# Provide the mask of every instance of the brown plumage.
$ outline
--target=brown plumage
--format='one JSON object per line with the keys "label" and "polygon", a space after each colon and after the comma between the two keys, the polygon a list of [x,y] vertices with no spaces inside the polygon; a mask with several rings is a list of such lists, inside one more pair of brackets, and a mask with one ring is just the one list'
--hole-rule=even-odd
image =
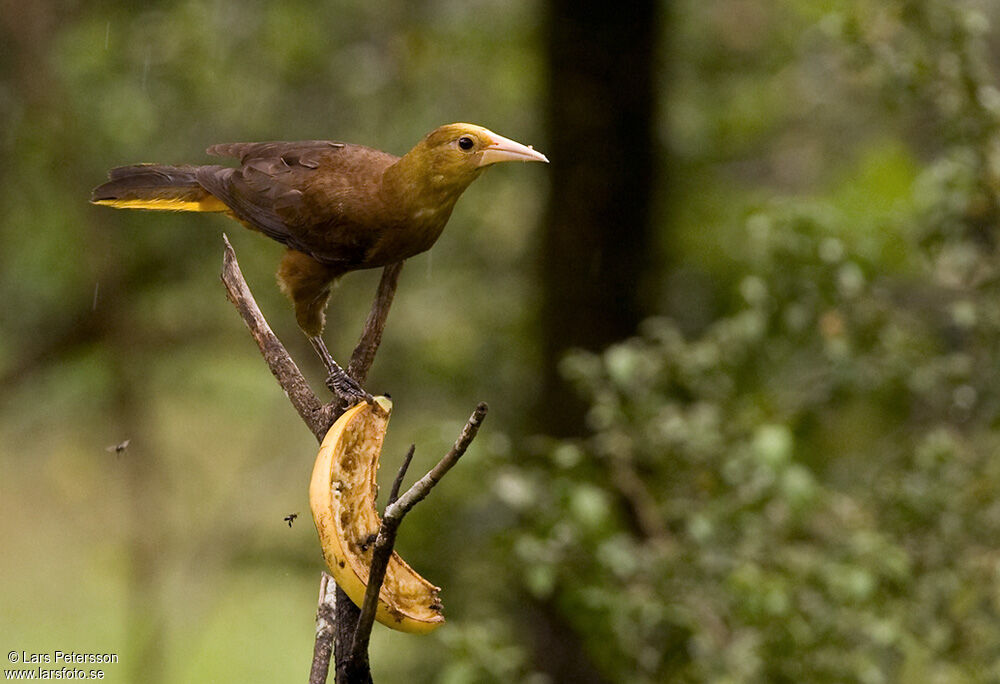
{"label": "brown plumage", "polygon": [[360,145],[326,141],[243,143],[215,145],[207,149],[209,154],[239,158],[240,166],[171,166],[144,164],[112,169],[109,181],[94,190],[92,202],[119,208],[221,212],[289,247],[278,269],[278,283],[292,301],[299,326],[319,345],[324,323],[324,314],[332,283],[344,273],[396,263],[429,249],[439,237],[461,193],[490,164],[507,161],[548,161],[542,154],[478,126],[457,122],[432,131],[402,158]]}

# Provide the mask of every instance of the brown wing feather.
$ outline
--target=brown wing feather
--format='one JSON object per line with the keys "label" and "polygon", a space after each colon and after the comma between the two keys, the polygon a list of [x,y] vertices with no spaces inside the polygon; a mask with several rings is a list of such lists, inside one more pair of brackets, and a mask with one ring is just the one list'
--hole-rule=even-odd
{"label": "brown wing feather", "polygon": [[196,175],[200,184],[230,207],[236,217],[272,238],[325,264],[349,268],[362,266],[367,252],[377,240],[381,227],[371,217],[378,216],[380,174],[399,157],[362,146],[322,141],[237,143],[211,146],[208,153],[241,158],[241,168],[207,167]]}
{"label": "brown wing feather", "polygon": [[346,143],[322,140],[312,140],[310,141],[284,142],[280,141],[241,143],[228,143],[212,145],[205,151],[210,155],[238,158],[244,165],[249,159],[260,158],[272,158],[281,157],[287,154],[298,154],[328,149],[336,149],[344,147]]}

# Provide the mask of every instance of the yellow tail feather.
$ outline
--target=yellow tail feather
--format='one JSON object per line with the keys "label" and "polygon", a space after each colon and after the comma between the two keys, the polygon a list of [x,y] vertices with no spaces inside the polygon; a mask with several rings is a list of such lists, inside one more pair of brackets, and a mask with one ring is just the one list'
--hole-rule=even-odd
{"label": "yellow tail feather", "polygon": [[230,209],[222,202],[214,196],[208,196],[200,200],[171,199],[165,198],[137,199],[104,199],[91,201],[95,204],[124,209],[135,209],[169,211],[208,212],[225,212]]}

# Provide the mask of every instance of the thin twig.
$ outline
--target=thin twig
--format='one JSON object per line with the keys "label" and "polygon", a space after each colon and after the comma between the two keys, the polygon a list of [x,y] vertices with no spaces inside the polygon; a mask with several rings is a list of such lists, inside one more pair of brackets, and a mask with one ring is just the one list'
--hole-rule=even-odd
{"label": "thin twig", "polygon": [[397,500],[400,488],[404,479],[415,452],[415,444],[411,444],[398,471],[395,479],[393,483],[387,503],[387,506],[392,504]]}
{"label": "thin twig", "polygon": [[424,498],[437,483],[459,460],[475,437],[488,411],[488,404],[481,402],[470,417],[452,448],[431,470],[413,485],[391,505],[386,508],[385,519],[400,519],[420,501]]}
{"label": "thin twig", "polygon": [[[480,403],[467,422],[452,448],[430,471],[414,484],[401,496],[387,506],[374,547],[366,590],[353,639],[350,659],[358,663],[367,662],[368,646],[377,608],[378,597],[393,550],[398,528],[404,517],[413,507],[427,496],[430,491],[459,460],[475,437],[488,411],[488,404]],[[408,459],[397,476],[397,485],[401,480],[408,463]],[[412,447],[408,456],[412,456]]]}
{"label": "thin twig", "polygon": [[382,274],[372,306],[361,336],[351,358],[347,373],[362,386],[366,383],[368,372],[373,362],[375,354],[380,344],[385,324],[396,290],[400,273],[404,262],[398,262],[383,268]]}
{"label": "thin twig", "polygon": [[300,416],[319,441],[321,441],[335,418],[332,407],[320,402],[281,342],[273,332],[259,308],[242,274],[234,250],[224,234],[225,249],[221,279],[226,288],[228,298],[236,307],[257,344],[268,366]]}

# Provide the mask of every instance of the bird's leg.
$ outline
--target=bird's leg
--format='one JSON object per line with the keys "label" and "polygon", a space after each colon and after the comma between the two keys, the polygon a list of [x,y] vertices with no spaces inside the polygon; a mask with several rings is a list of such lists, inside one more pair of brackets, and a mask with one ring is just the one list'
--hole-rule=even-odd
{"label": "bird's leg", "polygon": [[310,336],[309,340],[326,367],[328,372],[326,384],[329,389],[349,406],[364,400],[370,405],[374,405],[374,400],[371,394],[364,390],[333,358],[329,352],[321,336]]}

